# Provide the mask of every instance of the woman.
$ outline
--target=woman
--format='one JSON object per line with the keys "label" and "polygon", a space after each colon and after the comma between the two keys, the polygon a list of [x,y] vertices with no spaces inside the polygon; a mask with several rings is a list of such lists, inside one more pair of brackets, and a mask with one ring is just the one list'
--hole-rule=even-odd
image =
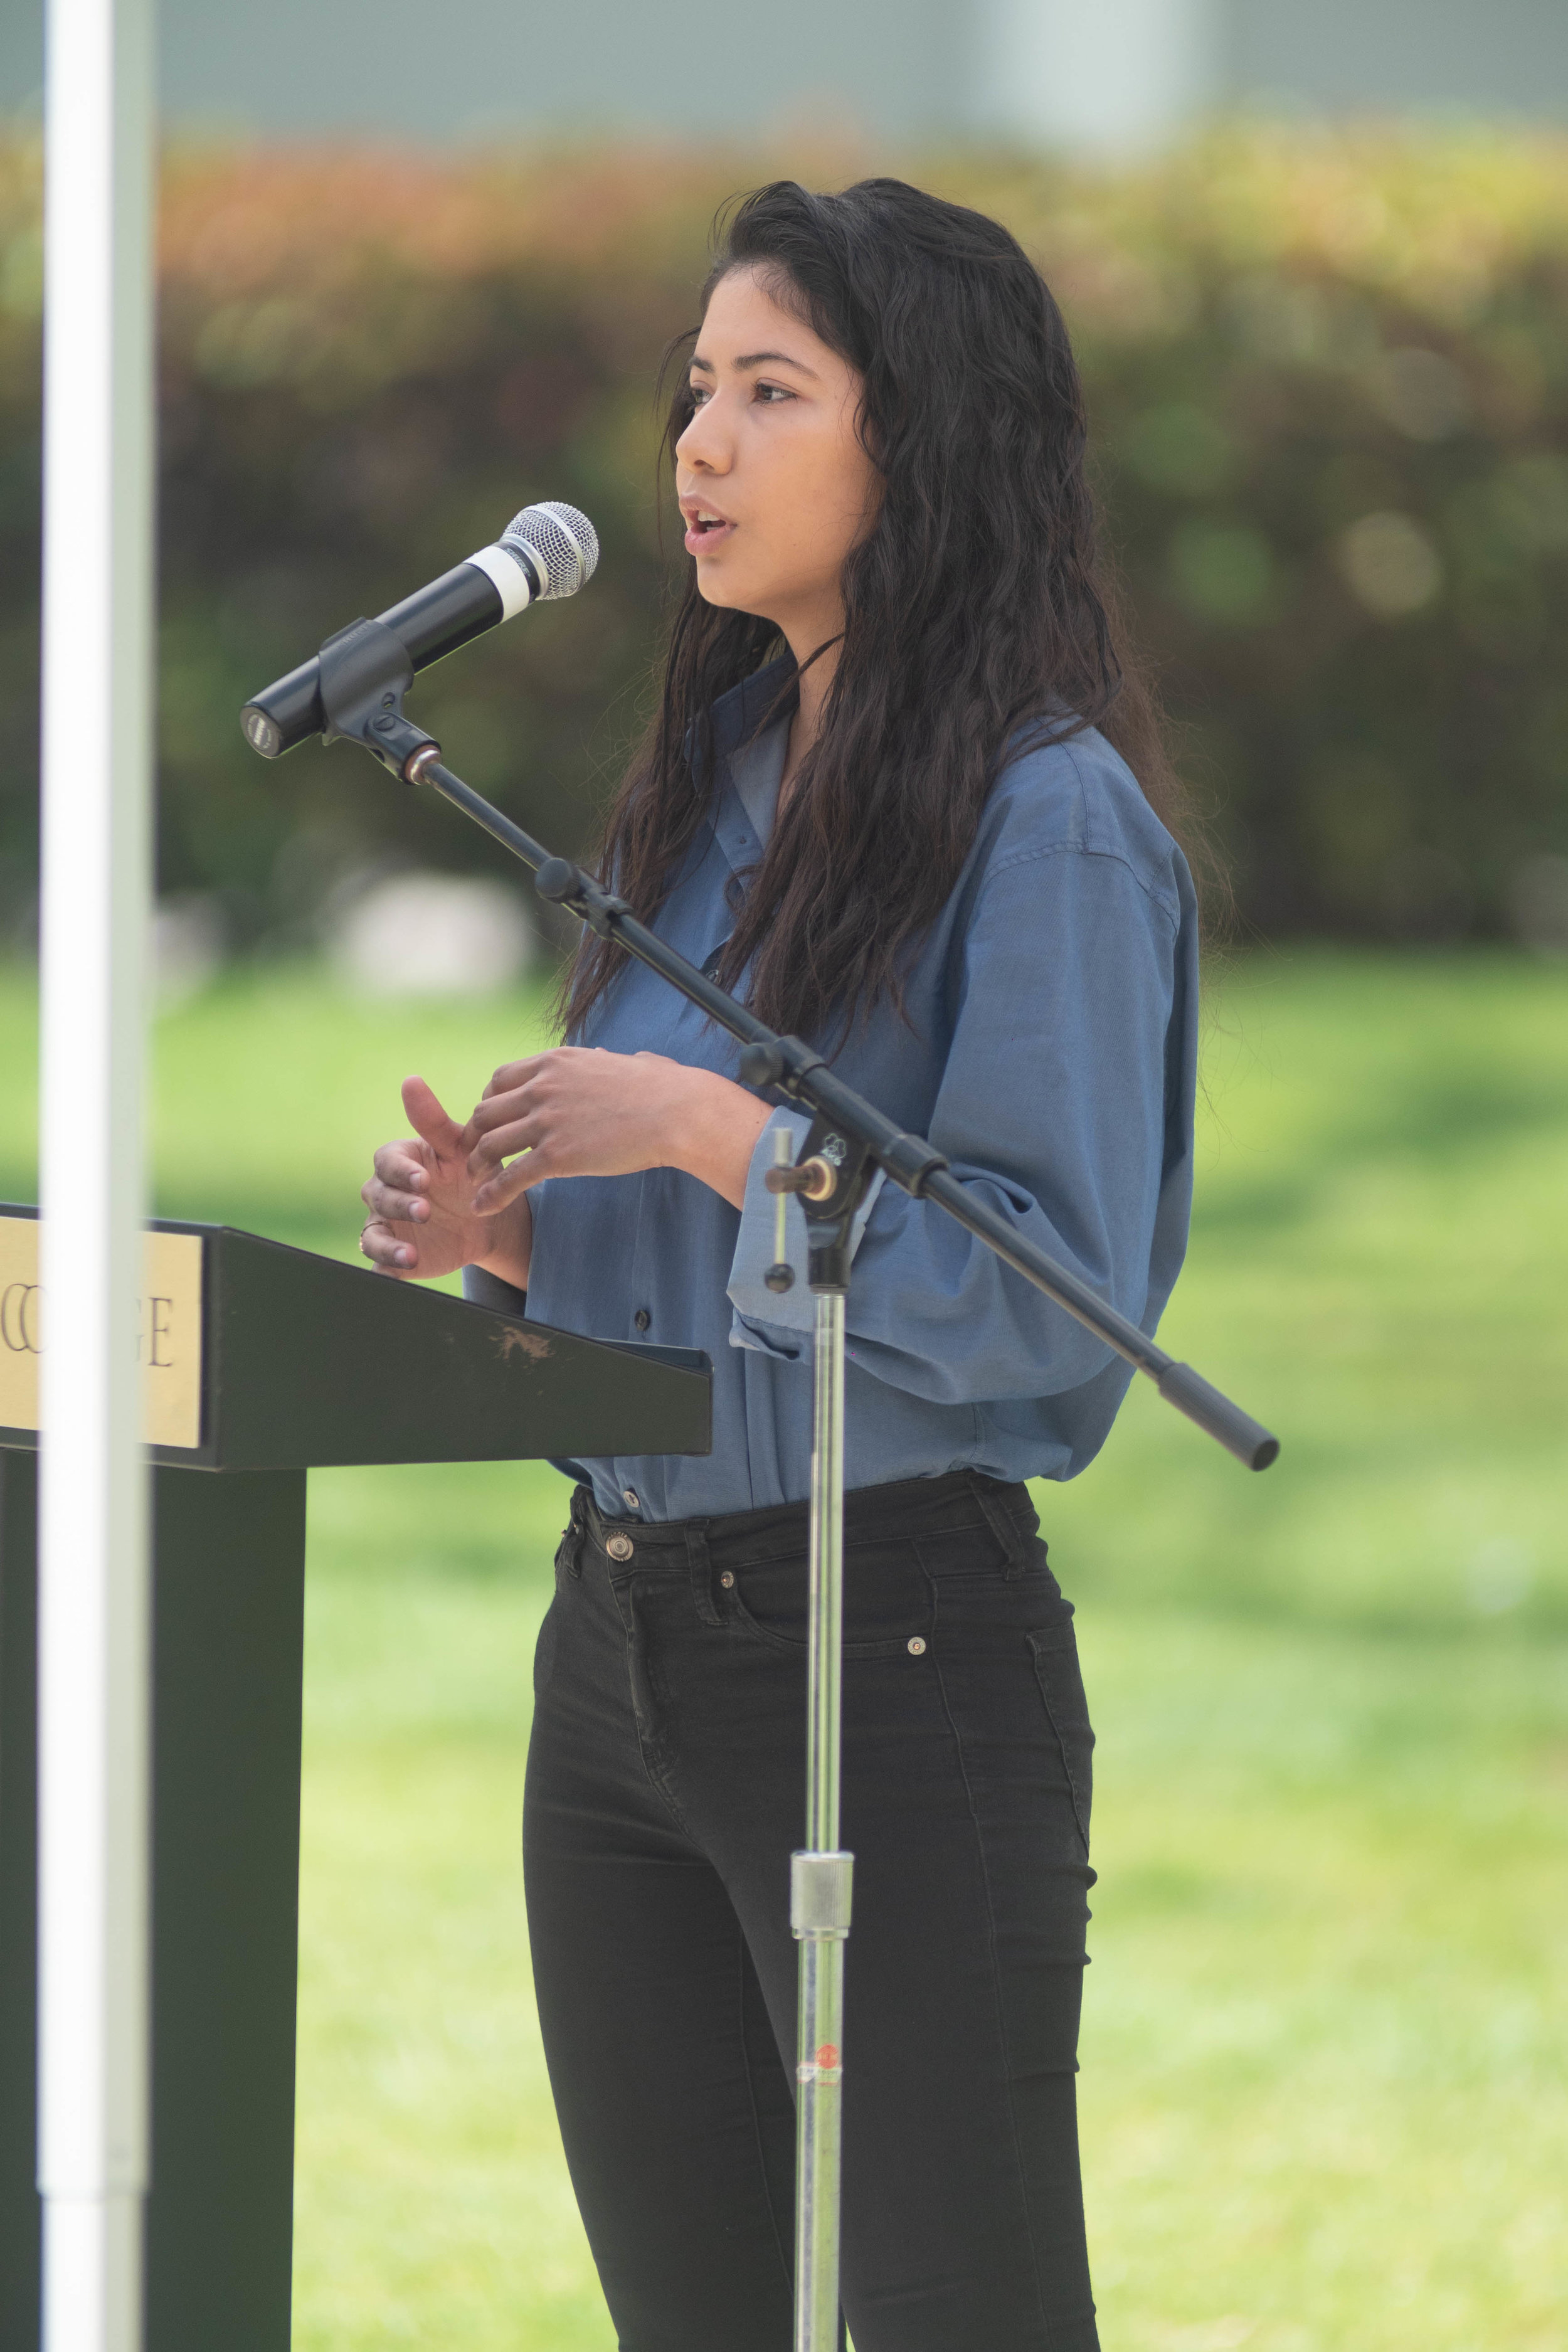
{"label": "woman", "polygon": [[[877,179],[828,197],[780,183],[747,198],[730,223],[668,429],[692,569],[672,626],[659,714],[609,816],[602,864],[638,914],[779,1026],[823,1041],[847,1081],[940,1148],[982,1198],[1152,1331],[1182,1262],[1190,1200],[1197,938],[1189,871],[1167,825],[1176,791],[1097,574],[1079,388],[1062,320],[1037,272],[998,225],[896,182]],[[460,1129],[418,1079],[404,1090],[417,1137],[377,1152],[363,1249],[403,1279],[465,1268],[470,1294],[595,1336],[706,1347],[714,1362],[712,1454],[583,1463],[539,1651],[523,1843],[540,2011],[569,2165],[625,2352],[782,2352],[791,2342],[795,1948],[788,1927],[788,1857],[804,1834],[804,1643],[812,1308],[797,1220],[795,1288],[772,1293],[773,1129],[808,1124],[736,1083],[736,1047],[661,982],[589,940],[568,983],[566,1045],[500,1069]],[[858,1858],[846,2029],[843,2306],[860,2352],[1086,2352],[1096,2345],[1074,2124],[1092,1746],[1069,1622],[1023,1480],[1076,1475],[1103,1443],[1130,1377],[1121,1363],[934,1208],[879,1184],[861,1216],[847,1317],[843,1839]]]}

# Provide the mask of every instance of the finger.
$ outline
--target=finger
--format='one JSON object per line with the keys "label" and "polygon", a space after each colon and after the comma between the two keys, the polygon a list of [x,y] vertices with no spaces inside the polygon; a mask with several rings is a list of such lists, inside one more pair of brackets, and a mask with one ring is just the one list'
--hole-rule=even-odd
{"label": "finger", "polygon": [[544,1119],[537,1111],[498,1128],[482,1138],[469,1153],[466,1165],[468,1174],[481,1181],[492,1175],[503,1161],[524,1150],[531,1150],[541,1140],[544,1130]]}
{"label": "finger", "polygon": [[360,1235],[360,1250],[378,1271],[404,1276],[417,1268],[418,1254],[415,1245],[400,1237],[383,1223],[372,1221]]}
{"label": "finger", "polygon": [[474,1194],[471,1205],[476,1213],[492,1217],[552,1172],[552,1164],[547,1147],[531,1150],[513,1160],[510,1165],[491,1176]]}
{"label": "finger", "polygon": [[384,1181],[422,1189],[427,1184],[427,1171],[423,1155],[427,1147],[416,1139],[400,1139],[380,1146],[373,1157],[373,1172]]}
{"label": "finger", "polygon": [[526,1084],[503,1092],[492,1095],[487,1092],[471,1114],[465,1133],[471,1138],[483,1136],[522,1115],[528,1104],[529,1091]]}
{"label": "finger", "polygon": [[486,1086],[481,1100],[488,1100],[495,1095],[511,1091],[537,1071],[549,1055],[542,1055],[528,1057],[499,1067]]}
{"label": "finger", "polygon": [[405,1108],[421,1138],[441,1157],[454,1157],[464,1131],[453,1121],[428,1084],[419,1076],[411,1076],[404,1081],[401,1092]]}
{"label": "finger", "polygon": [[373,1218],[383,1221],[417,1223],[428,1221],[432,1212],[428,1200],[373,1178],[362,1189],[362,1199]]}

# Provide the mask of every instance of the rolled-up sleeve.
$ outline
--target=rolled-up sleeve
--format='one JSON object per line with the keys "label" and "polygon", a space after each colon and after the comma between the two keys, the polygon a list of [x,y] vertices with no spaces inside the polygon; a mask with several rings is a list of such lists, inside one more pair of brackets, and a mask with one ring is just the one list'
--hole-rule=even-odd
{"label": "rolled-up sleeve", "polygon": [[[928,1132],[966,1188],[1135,1323],[1149,1307],[1151,1247],[1167,1158],[1186,1144],[1170,1134],[1167,1077],[1180,919],[1119,856],[1066,844],[1021,854],[987,873],[965,937],[955,1026]],[[933,1204],[884,1183],[866,1206],[846,1316],[849,1351],[858,1365],[892,1388],[931,1402],[963,1404],[1043,1396],[1082,1386],[1110,1363],[1111,1351]],[[773,1154],[771,1121],[754,1154],[729,1292],[736,1318],[734,1342],[793,1357],[803,1353],[813,1314],[804,1270],[804,1220],[792,1209],[795,1287],[778,1297],[762,1280],[773,1257],[773,1201],[762,1181]],[[799,1143],[808,1123],[802,1114],[780,1112]]]}

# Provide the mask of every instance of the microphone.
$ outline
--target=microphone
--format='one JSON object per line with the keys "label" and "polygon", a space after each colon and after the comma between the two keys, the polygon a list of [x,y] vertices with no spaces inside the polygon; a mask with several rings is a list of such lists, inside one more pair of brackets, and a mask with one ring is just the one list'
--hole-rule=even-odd
{"label": "microphone", "polygon": [[[600,553],[595,530],[586,517],[571,506],[552,501],[524,508],[499,540],[376,617],[399,640],[416,673],[536,602],[558,600],[576,593],[594,574]],[[268,759],[279,756],[328,725],[321,699],[319,658],[312,657],[247,701],[240,714],[241,728],[253,748]]]}

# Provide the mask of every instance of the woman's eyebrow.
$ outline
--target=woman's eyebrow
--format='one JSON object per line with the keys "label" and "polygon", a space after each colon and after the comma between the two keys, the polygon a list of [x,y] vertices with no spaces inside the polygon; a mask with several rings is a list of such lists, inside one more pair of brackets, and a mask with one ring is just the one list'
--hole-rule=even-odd
{"label": "woman's eyebrow", "polygon": [[[749,370],[766,363],[784,363],[817,381],[816,373],[805,363],[789,354],[774,351],[764,351],[737,357],[731,363],[736,370]],[[711,374],[716,373],[713,362],[695,353],[689,363],[689,368]]]}

